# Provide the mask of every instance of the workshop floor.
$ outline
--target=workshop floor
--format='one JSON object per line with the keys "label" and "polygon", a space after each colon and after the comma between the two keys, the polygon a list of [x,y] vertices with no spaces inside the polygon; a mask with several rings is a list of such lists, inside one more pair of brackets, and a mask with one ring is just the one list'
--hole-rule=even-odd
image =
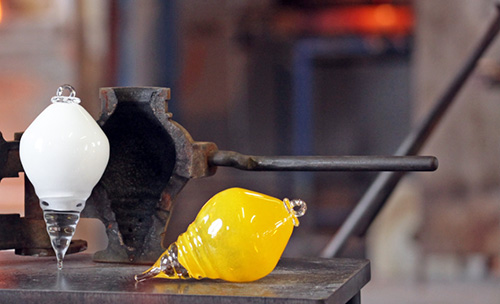
{"label": "workshop floor", "polygon": [[464,281],[438,281],[421,282],[381,281],[373,280],[366,285],[362,291],[362,303],[367,304],[398,304],[402,303],[409,304],[419,304],[423,303],[428,304],[453,304],[470,303],[495,304],[500,303],[500,288],[498,288],[500,280],[496,279],[487,279],[483,280],[470,282]]}

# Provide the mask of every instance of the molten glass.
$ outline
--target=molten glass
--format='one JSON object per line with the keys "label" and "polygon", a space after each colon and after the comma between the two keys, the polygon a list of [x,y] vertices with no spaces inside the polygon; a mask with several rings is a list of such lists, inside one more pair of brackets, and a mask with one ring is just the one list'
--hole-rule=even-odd
{"label": "molten glass", "polygon": [[192,278],[199,279],[205,278],[218,279],[235,282],[247,282],[257,280],[269,274],[276,266],[288,242],[294,227],[299,225],[298,217],[302,216],[306,210],[306,204],[301,200],[282,200],[252,191],[239,188],[230,188],[215,195],[203,206],[193,223],[188,228],[165,252],[149,270],[135,277],[138,282],[151,278],[184,279]]}

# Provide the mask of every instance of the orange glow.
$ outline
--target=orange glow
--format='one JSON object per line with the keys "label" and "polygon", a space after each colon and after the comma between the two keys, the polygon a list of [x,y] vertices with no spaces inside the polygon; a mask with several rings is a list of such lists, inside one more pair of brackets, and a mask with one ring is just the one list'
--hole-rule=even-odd
{"label": "orange glow", "polygon": [[321,23],[317,25],[319,30],[326,33],[345,32],[378,33],[406,33],[411,29],[413,21],[412,14],[408,7],[397,7],[387,4],[373,6],[362,6],[326,11],[319,15],[316,20]]}
{"label": "orange glow", "polygon": [[390,27],[396,25],[398,20],[397,19],[397,13],[394,7],[388,4],[384,4],[375,8],[373,12],[373,18],[374,24],[377,24],[382,28]]}
{"label": "orange glow", "polygon": [[2,22],[3,12],[2,8],[2,4],[1,0],[0,1],[0,24]]}
{"label": "orange glow", "polygon": [[305,14],[297,11],[284,11],[278,14],[275,19],[275,29],[280,32],[289,33],[314,34],[333,35],[354,33],[365,34],[407,34],[412,31],[414,19],[413,11],[408,6],[385,4],[378,5],[361,5],[350,7],[333,8]]}

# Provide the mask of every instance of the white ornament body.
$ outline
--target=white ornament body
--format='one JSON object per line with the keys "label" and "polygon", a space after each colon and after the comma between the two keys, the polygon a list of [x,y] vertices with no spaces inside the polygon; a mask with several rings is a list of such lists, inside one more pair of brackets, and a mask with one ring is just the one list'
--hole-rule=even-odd
{"label": "white ornament body", "polygon": [[109,143],[107,137],[93,118],[84,108],[75,103],[56,102],[48,106],[32,123],[23,134],[20,141],[20,157],[25,173],[34,186],[36,194],[39,198],[42,209],[58,211],[81,211],[92,191],[104,172],[109,158]]}

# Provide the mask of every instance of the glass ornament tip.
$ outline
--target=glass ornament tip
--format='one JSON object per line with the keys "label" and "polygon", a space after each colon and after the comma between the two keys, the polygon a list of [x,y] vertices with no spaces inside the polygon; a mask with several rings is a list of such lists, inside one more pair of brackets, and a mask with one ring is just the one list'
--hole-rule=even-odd
{"label": "glass ornament tip", "polygon": [[75,232],[80,216],[80,212],[76,211],[62,211],[44,210],[44,217],[48,234],[57,259],[57,268],[62,271],[64,257],[71,243],[72,238]]}

